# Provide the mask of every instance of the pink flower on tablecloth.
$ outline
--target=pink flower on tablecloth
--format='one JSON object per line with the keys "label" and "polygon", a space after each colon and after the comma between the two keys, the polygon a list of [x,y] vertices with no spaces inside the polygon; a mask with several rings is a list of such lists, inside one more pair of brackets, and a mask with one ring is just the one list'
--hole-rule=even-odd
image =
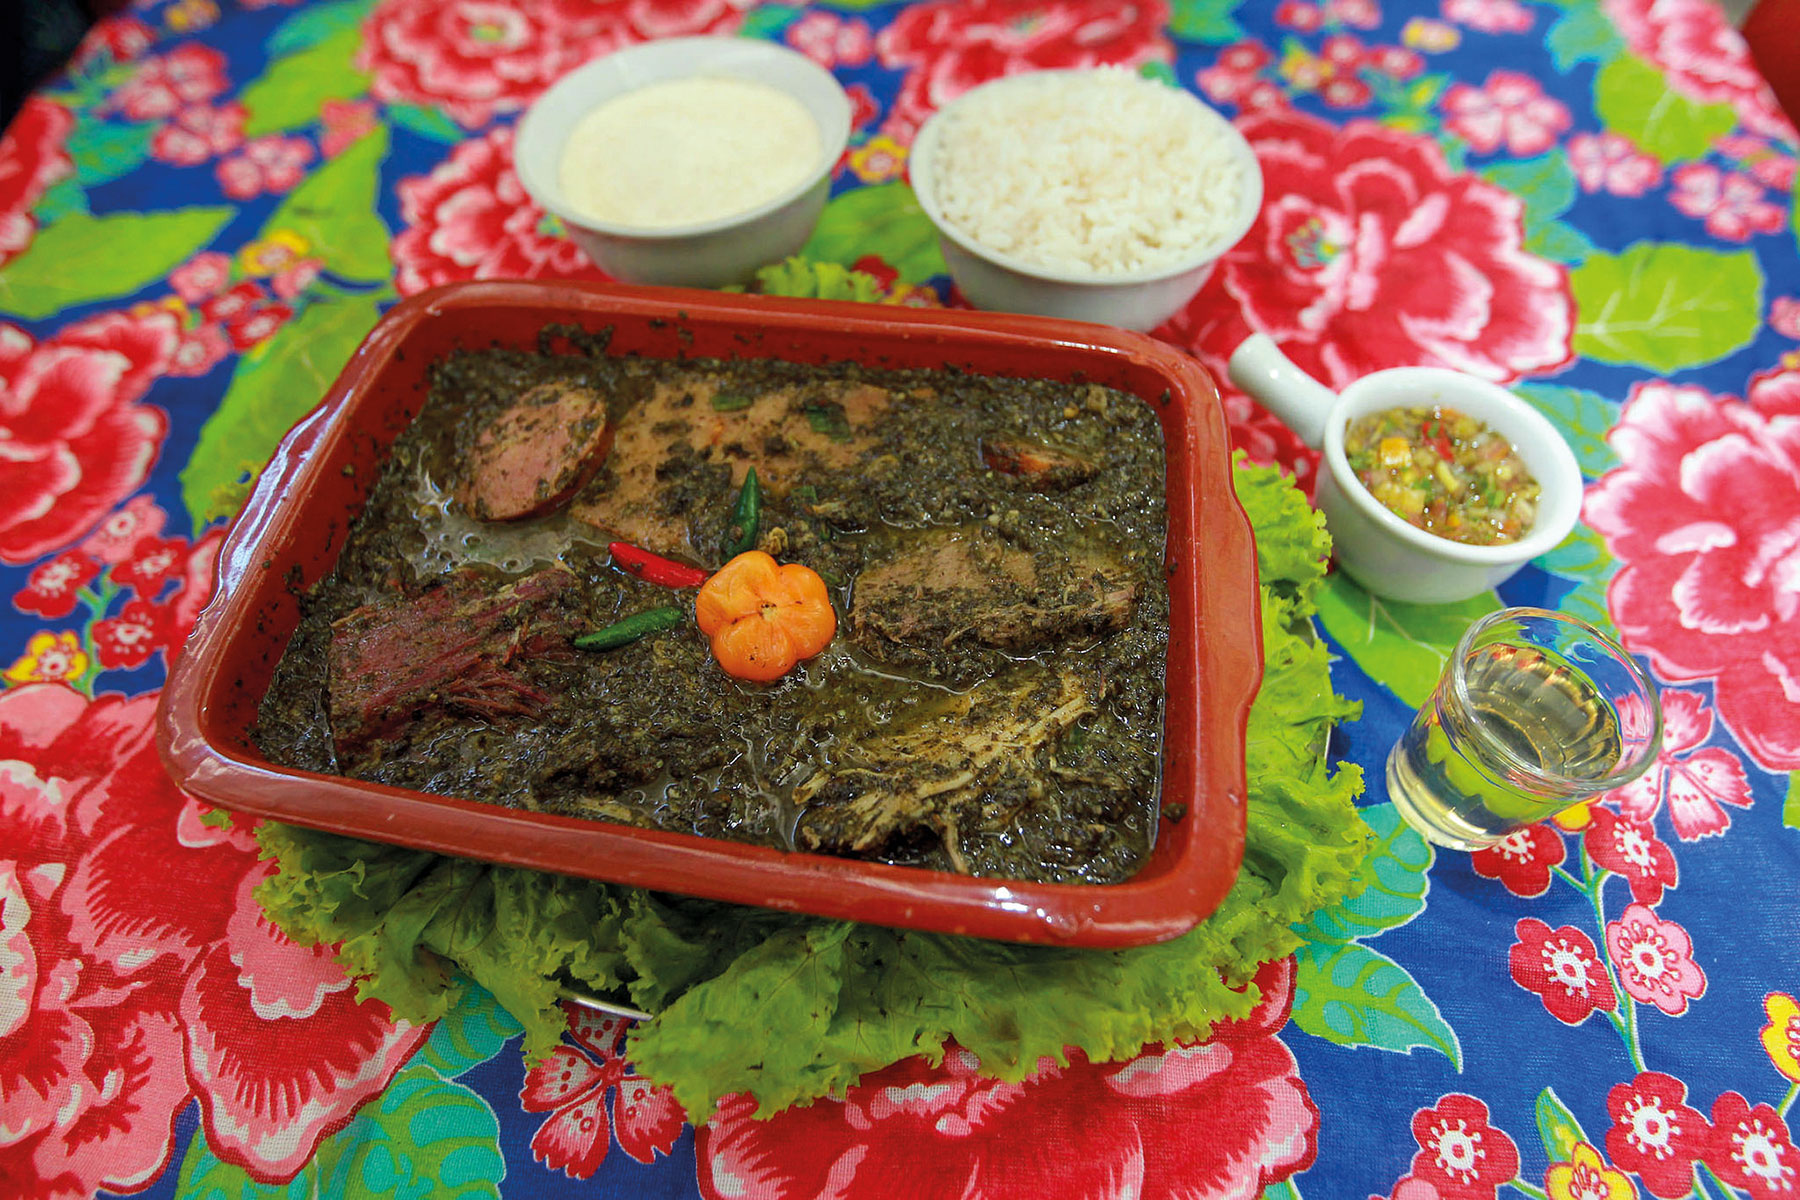
{"label": "pink flower on tablecloth", "polygon": [[1487,33],[1521,33],[1530,31],[1534,22],[1533,14],[1516,0],[1440,0],[1440,13],[1445,20]]}
{"label": "pink flower on tablecloth", "polygon": [[302,293],[322,272],[324,265],[322,260],[315,258],[305,258],[271,276],[270,288],[276,297],[285,300],[290,300]]}
{"label": "pink flower on tablecloth", "polygon": [[1601,534],[1620,567],[1608,590],[1608,605],[1625,647],[1647,656],[1661,677],[1678,682],[1712,678],[1717,714],[1759,764],[1774,772],[1800,767],[1800,503],[1800,371],[1781,371],[1753,379],[1748,403],[1691,386],[1652,381],[1635,386],[1609,439],[1622,462],[1588,491],[1583,518]]}
{"label": "pink flower on tablecloth", "polygon": [[[156,695],[90,701],[65,686],[23,686],[0,697],[0,847],[0,985],[17,1003],[0,1006],[0,1101],[11,1135],[0,1146],[0,1174],[21,1194],[87,1195],[99,1188],[136,1191],[165,1169],[172,1151],[175,1116],[197,1094],[207,1141],[216,1154],[270,1183],[293,1176],[322,1138],[383,1088],[426,1031],[392,1023],[378,1004],[357,1005],[328,950],[299,948],[265,925],[248,890],[270,870],[246,833],[202,825],[199,806],[169,783],[151,744]],[[222,1048],[255,1046],[252,1062]]]}
{"label": "pink flower on tablecloth", "polygon": [[378,128],[379,124],[375,104],[365,100],[353,101],[329,98],[321,107],[321,120],[325,128],[320,138],[320,150],[326,158],[335,157],[365,136]]}
{"label": "pink flower on tablecloth", "polygon": [[525,1112],[550,1112],[531,1141],[534,1158],[574,1179],[589,1179],[604,1160],[615,1137],[625,1155],[645,1165],[670,1152],[685,1125],[685,1116],[669,1090],[631,1072],[623,1054],[630,1022],[566,1005],[570,1038],[528,1071],[519,1095]]}
{"label": "pink flower on tablecloth", "polygon": [[304,138],[270,135],[247,142],[241,152],[221,161],[214,170],[225,194],[232,199],[248,200],[264,193],[283,193],[292,189],[304,176],[306,167],[314,157],[313,145]]}
{"label": "pink flower on tablecloth", "polygon": [[1523,897],[1542,896],[1550,886],[1553,868],[1565,862],[1566,848],[1562,838],[1552,826],[1541,823],[1515,830],[1493,846],[1470,854],[1470,864],[1477,875],[1499,880],[1508,891]]}
{"label": "pink flower on tablecloth", "polygon": [[1615,815],[1607,809],[1595,805],[1590,811],[1590,820],[1583,832],[1584,846],[1596,865],[1625,877],[1635,901],[1645,906],[1659,903],[1666,888],[1676,886],[1678,874],[1677,864],[1668,846],[1659,839],[1650,824]]}
{"label": "pink flower on tablecloth", "polygon": [[234,101],[216,108],[203,104],[190,105],[179,110],[170,122],[159,128],[151,143],[151,157],[178,166],[192,166],[235,149],[244,142],[243,128],[247,113],[241,103]]}
{"label": "pink flower on tablecloth", "polygon": [[1778,296],[1771,301],[1768,319],[1769,326],[1783,336],[1800,341],[1800,298],[1789,296]]}
{"label": "pink flower on tablecloth", "polygon": [[608,5],[576,0],[385,0],[365,20],[357,66],[374,75],[370,92],[379,101],[439,107],[467,129],[485,125],[498,114],[519,112],[559,77],[586,61],[651,38],[733,32],[749,0],[616,0]]}
{"label": "pink flower on tablecloth", "polygon": [[1581,133],[1570,138],[1567,147],[1568,160],[1582,189],[1587,192],[1604,192],[1629,197],[1641,196],[1662,180],[1662,165],[1654,157],[1641,153],[1630,140],[1611,131],[1598,134]]}
{"label": "pink flower on tablecloth", "polygon": [[49,187],[73,172],[73,162],[63,147],[76,119],[69,110],[37,95],[26,99],[10,125],[0,135],[0,267],[30,244],[36,230],[36,222],[30,211]]}
{"label": "pink flower on tablecloth", "polygon": [[253,279],[244,279],[227,290],[216,295],[201,304],[200,313],[205,320],[221,324],[243,318],[269,299],[267,292],[260,283]]}
{"label": "pink flower on tablecloth", "polygon": [[122,587],[136,591],[141,599],[155,601],[168,582],[179,577],[185,562],[188,548],[186,540],[178,537],[171,539],[149,536],[140,540],[133,549],[130,557],[112,568],[111,579]]}
{"label": "pink flower on tablecloth", "polygon": [[880,104],[866,85],[859,82],[846,85],[845,91],[851,105],[851,130],[853,134],[864,130],[880,114]]}
{"label": "pink flower on tablecloth", "polygon": [[1670,204],[1689,217],[1704,218],[1707,233],[1727,240],[1744,241],[1756,234],[1776,233],[1785,227],[1786,215],[1781,207],[1767,201],[1764,189],[1749,176],[1739,172],[1723,172],[1711,164],[1689,163],[1675,169],[1671,176]]}
{"label": "pink flower on tablecloth", "polygon": [[93,629],[93,637],[99,664],[103,669],[133,669],[143,665],[157,649],[163,648],[166,643],[160,609],[140,599],[127,602],[117,615],[96,622]]}
{"label": "pink flower on tablecloth", "polygon": [[225,333],[233,349],[240,353],[269,338],[293,316],[293,309],[287,304],[275,303],[260,306],[227,322],[225,326]]}
{"label": "pink flower on tablecloth", "polygon": [[199,254],[170,273],[169,280],[177,295],[190,304],[197,304],[218,294],[230,280],[231,256],[215,251],[206,251]]}
{"label": "pink flower on tablecloth", "polygon": [[843,66],[860,66],[869,62],[875,52],[874,35],[867,22],[861,19],[847,19],[830,12],[812,10],[788,27],[786,37],[788,44],[827,69]]}
{"label": "pink flower on tablecloth", "polygon": [[113,63],[122,63],[135,58],[155,42],[155,35],[148,25],[136,17],[122,13],[98,20],[86,33],[71,60],[74,66],[85,69],[94,65],[99,55],[103,52],[109,55]]}
{"label": "pink flower on tablecloth", "polygon": [[130,558],[134,549],[142,539],[160,533],[167,521],[167,514],[149,494],[134,496],[123,508],[110,514],[80,546],[81,551],[94,556],[104,563],[117,565]]}
{"label": "pink flower on tablecloth", "polygon": [[1346,26],[1368,30],[1378,27],[1381,21],[1381,10],[1375,0],[1325,0],[1324,13],[1328,19]]}
{"label": "pink flower on tablecloth", "polygon": [[902,145],[909,145],[919,125],[944,104],[987,80],[1038,69],[1117,65],[1135,67],[1148,62],[1172,62],[1174,51],[1162,32],[1170,12],[1165,0],[1144,0],[1122,5],[1109,0],[929,0],[907,6],[877,35],[876,48],[881,66],[907,71],[882,130]]}
{"label": "pink flower on tablecloth", "polygon": [[1379,72],[1396,80],[1404,81],[1414,78],[1423,72],[1426,64],[1423,56],[1411,48],[1389,45],[1379,45],[1370,48],[1366,62]]}
{"label": "pink flower on tablecloth", "polygon": [[185,331],[166,372],[171,376],[186,377],[203,376],[231,353],[231,344],[218,325],[203,324]]}
{"label": "pink flower on tablecloth", "polygon": [[1212,66],[1200,70],[1195,77],[1196,84],[1209,99],[1221,103],[1236,102],[1259,80],[1260,72],[1273,60],[1269,51],[1258,42],[1252,40],[1237,43],[1222,50]]}
{"label": "pink flower on tablecloth", "polygon": [[170,117],[184,106],[204,103],[227,89],[226,59],[218,49],[195,42],[188,42],[163,55],[144,60],[132,77],[117,89],[108,104],[128,118],[139,121]]}
{"label": "pink flower on tablecloth", "polygon": [[8,480],[0,492],[0,562],[22,565],[63,546],[85,533],[99,517],[144,482],[167,427],[162,410],[138,402],[153,381],[166,367],[180,336],[175,316],[160,311],[138,316],[110,313],[84,319],[39,342],[19,328],[0,322],[0,393],[12,401],[0,407],[0,461]]}
{"label": "pink flower on tablecloth", "polygon": [[34,613],[47,620],[59,619],[71,613],[77,605],[81,589],[101,573],[102,565],[87,554],[77,550],[70,550],[38,566],[28,575],[26,586],[13,596],[13,604],[19,611]]}
{"label": "pink flower on tablecloth", "polygon": [[1518,940],[1509,951],[1509,971],[1516,984],[1540,996],[1550,1014],[1567,1025],[1579,1024],[1595,1011],[1613,1009],[1617,997],[1593,941],[1577,927],[1566,925],[1554,930],[1536,918],[1521,918],[1514,927]]}
{"label": "pink flower on tablecloth", "polygon": [[1276,25],[1304,33],[1315,32],[1323,26],[1325,15],[1322,8],[1309,0],[1281,0],[1273,14]]}
{"label": "pink flower on tablecloth", "polygon": [[1733,753],[1722,747],[1699,748],[1712,731],[1713,717],[1701,693],[1670,688],[1662,692],[1663,742],[1657,759],[1645,774],[1626,786],[1606,793],[1603,799],[1617,802],[1623,816],[1648,825],[1665,800],[1677,836],[1685,841],[1723,834],[1732,822],[1722,803],[1746,809],[1754,800],[1743,765]]}
{"label": "pink flower on tablecloth", "polygon": [[1713,1139],[1704,1156],[1705,1162],[1730,1186],[1748,1191],[1753,1200],[1790,1200],[1800,1189],[1800,1152],[1796,1152],[1787,1123],[1771,1105],[1762,1102],[1753,1108],[1741,1094],[1730,1090],[1720,1095],[1712,1107]]}
{"label": "pink flower on tablecloth", "polygon": [[1606,1151],[1619,1168],[1638,1174],[1648,1191],[1667,1200],[1690,1195],[1694,1164],[1709,1145],[1713,1129],[1703,1114],[1686,1104],[1687,1086],[1674,1077],[1657,1072],[1640,1072],[1632,1082],[1615,1084],[1608,1093],[1607,1108],[1614,1123],[1605,1136]]}
{"label": "pink flower on tablecloth", "polygon": [[1417,1110],[1412,1120],[1412,1131],[1421,1149],[1413,1157],[1410,1177],[1430,1185],[1443,1200],[1494,1200],[1498,1186],[1516,1177],[1520,1162],[1516,1144],[1504,1131],[1490,1125],[1488,1107],[1475,1097],[1459,1093],[1444,1094],[1432,1108]]}
{"label": "pink flower on tablecloth", "polygon": [[[1044,1058],[1034,1076],[1015,1084],[979,1076],[974,1056],[952,1045],[937,1069],[914,1057],[867,1076],[843,1097],[785,1110],[767,1121],[752,1118],[756,1103],[744,1095],[728,1098],[696,1136],[698,1184],[707,1200],[752,1195],[767,1200],[828,1195],[844,1200],[892,1196],[899,1180],[914,1197],[1131,1195],[1146,1200],[1218,1200],[1258,1196],[1264,1188],[1308,1167],[1315,1160],[1318,1114],[1288,1049],[1275,1037],[1292,1004],[1294,965],[1291,958],[1266,965],[1256,976],[1264,995],[1246,1020],[1221,1024],[1207,1042],[1153,1047],[1126,1062],[1093,1063],[1073,1049],[1066,1068]],[[1046,1128],[1058,1131],[1049,1149],[1042,1138]]]}
{"label": "pink flower on tablecloth", "polygon": [[1692,942],[1686,930],[1677,922],[1663,920],[1644,904],[1634,903],[1627,907],[1619,919],[1608,923],[1605,930],[1608,955],[1618,973],[1619,983],[1634,1000],[1652,1004],[1671,1016],[1682,1014],[1690,1000],[1705,995],[1706,975],[1692,957]]}
{"label": "pink flower on tablecloth", "polygon": [[1746,42],[1717,5],[1707,0],[1603,0],[1603,9],[1622,33],[1631,51],[1663,69],[1673,90],[1696,101],[1731,105],[1747,129],[1792,143],[1800,138],[1750,58]]}
{"label": "pink flower on tablecloth", "polygon": [[1503,148],[1514,157],[1538,155],[1553,147],[1561,133],[1569,128],[1573,120],[1565,105],[1545,93],[1534,78],[1518,72],[1504,69],[1491,72],[1480,89],[1459,82],[1448,89],[1441,100],[1447,128],[1465,139],[1477,153],[1488,154]]}
{"label": "pink flower on tablecloth", "polygon": [[1237,122],[1259,157],[1265,176],[1264,205],[1249,233],[1228,254],[1189,307],[1189,320],[1201,340],[1181,342],[1222,362],[1249,331],[1267,332],[1305,371],[1339,389],[1373,370],[1402,365],[1447,365],[1500,383],[1569,362],[1573,312],[1565,268],[1521,251],[1523,201],[1482,179],[1450,171],[1434,139],[1358,119],[1341,128],[1291,110],[1243,117]]}
{"label": "pink flower on tablecloth", "polygon": [[402,179],[398,186],[402,218],[407,226],[392,243],[399,291],[406,296],[440,283],[473,279],[506,278],[605,279],[572,241],[544,230],[545,214],[530,202],[511,166],[512,129],[502,128],[460,145],[427,176]]}

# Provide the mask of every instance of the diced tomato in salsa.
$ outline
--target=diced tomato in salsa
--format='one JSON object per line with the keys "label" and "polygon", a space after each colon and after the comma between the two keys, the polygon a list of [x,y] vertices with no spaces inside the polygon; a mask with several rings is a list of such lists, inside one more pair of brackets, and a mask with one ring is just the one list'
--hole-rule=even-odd
{"label": "diced tomato in salsa", "polygon": [[1345,453],[1359,481],[1388,509],[1415,526],[1449,540],[1471,545],[1495,545],[1515,542],[1531,529],[1541,488],[1511,444],[1480,421],[1447,407],[1395,407],[1358,418],[1345,432]]}

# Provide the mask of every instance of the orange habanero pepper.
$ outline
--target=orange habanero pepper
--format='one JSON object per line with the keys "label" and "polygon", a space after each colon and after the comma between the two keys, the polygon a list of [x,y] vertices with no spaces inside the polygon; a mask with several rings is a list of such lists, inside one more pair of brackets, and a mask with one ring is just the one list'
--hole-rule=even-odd
{"label": "orange habanero pepper", "polygon": [[696,598],[696,617],[700,628],[709,638],[714,656],[728,675],[764,683],[780,678],[798,662],[821,652],[835,635],[836,619],[823,579],[811,569],[801,564],[779,564],[766,552],[751,550],[733,557],[701,586]]}

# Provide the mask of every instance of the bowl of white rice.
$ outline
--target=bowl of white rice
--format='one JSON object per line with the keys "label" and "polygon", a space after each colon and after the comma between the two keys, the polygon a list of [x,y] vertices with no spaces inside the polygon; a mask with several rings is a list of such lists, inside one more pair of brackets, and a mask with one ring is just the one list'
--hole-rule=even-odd
{"label": "bowl of white rice", "polygon": [[774,43],[738,37],[689,37],[648,42],[592,60],[563,77],[532,105],[517,128],[513,161],[521,184],[537,206],[561,219],[572,240],[605,272],[625,282],[707,287],[745,282],[757,268],[796,253],[812,233],[829,193],[831,173],[848,141],[851,111],[848,97],[832,75],[802,55]]}
{"label": "bowl of white rice", "polygon": [[1184,306],[1205,281],[1217,259],[1248,232],[1262,203],[1262,176],[1254,152],[1229,121],[1188,92],[1119,68],[1030,72],[997,80],[969,91],[922,125],[909,156],[909,173],[920,204],[937,228],[946,262],[962,293],[977,307],[1093,321],[1136,330],[1152,329]]}

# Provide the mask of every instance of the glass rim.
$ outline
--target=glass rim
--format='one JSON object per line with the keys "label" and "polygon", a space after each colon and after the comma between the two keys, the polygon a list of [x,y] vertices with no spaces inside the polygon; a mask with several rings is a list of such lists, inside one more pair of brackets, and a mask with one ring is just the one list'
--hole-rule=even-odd
{"label": "glass rim", "polygon": [[[1624,756],[1601,780],[1583,781],[1571,802],[1628,784],[1645,772],[1661,751],[1663,721],[1657,686],[1646,670],[1617,641],[1589,623],[1571,615],[1533,606],[1517,606],[1498,609],[1475,620],[1457,641],[1445,666],[1441,683],[1447,683],[1463,716],[1458,723],[1477,733],[1493,758],[1509,773],[1560,791],[1569,791],[1572,781],[1568,775],[1547,771],[1523,759],[1490,730],[1473,707],[1463,666],[1479,637],[1501,621],[1539,617],[1577,630],[1619,661],[1646,698],[1650,724],[1648,734],[1635,756]],[[1441,709],[1441,686],[1432,702]]]}

